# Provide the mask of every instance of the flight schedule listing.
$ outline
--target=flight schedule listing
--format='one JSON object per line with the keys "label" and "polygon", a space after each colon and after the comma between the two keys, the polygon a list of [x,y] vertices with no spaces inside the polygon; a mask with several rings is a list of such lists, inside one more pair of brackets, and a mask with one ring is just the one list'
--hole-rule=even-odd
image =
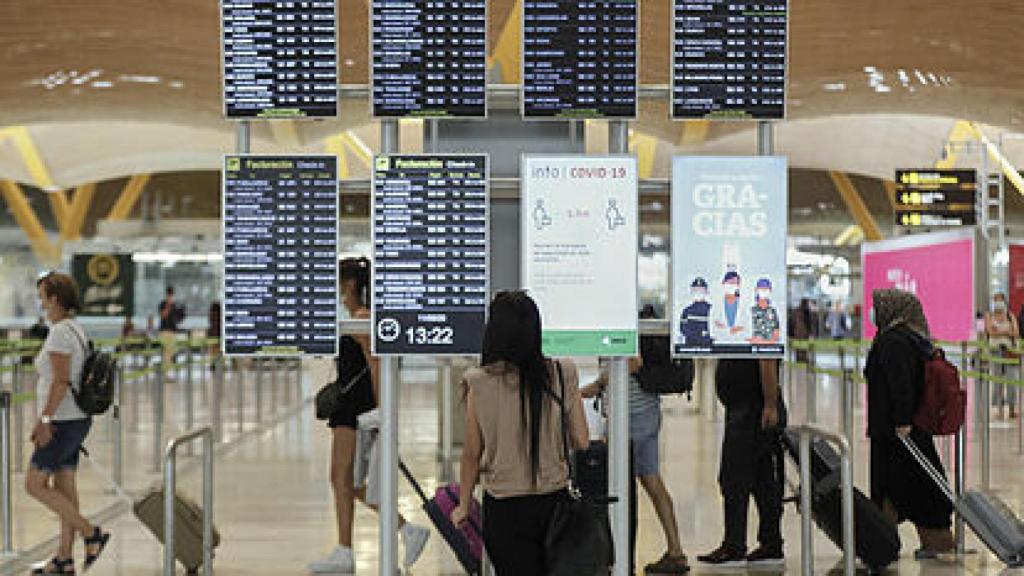
{"label": "flight schedule listing", "polygon": [[221,0],[222,14],[223,70],[225,114],[230,118],[292,118],[337,116],[337,42],[335,1],[328,0]]}
{"label": "flight schedule listing", "polygon": [[305,354],[312,355],[336,355],[338,294],[337,276],[338,219],[337,160],[335,156],[246,156],[226,157],[223,184],[224,236],[224,343],[227,354],[282,356]]}
{"label": "flight schedule listing", "polygon": [[480,351],[488,292],[488,168],[486,155],[396,155],[376,157],[373,190],[374,295],[373,302],[374,351],[378,354],[474,354]]}
{"label": "flight schedule listing", "polygon": [[637,0],[578,1],[574,0],[524,0],[523,70],[523,113],[525,117],[632,118],[636,116],[637,97],[638,13]]}
{"label": "flight schedule listing", "polygon": [[378,117],[486,117],[487,0],[372,0],[372,58],[373,114]]}
{"label": "flight schedule listing", "polygon": [[787,0],[674,0],[673,74],[672,97],[673,117],[681,119],[743,119],[760,120],[783,119],[785,115],[788,19]]}

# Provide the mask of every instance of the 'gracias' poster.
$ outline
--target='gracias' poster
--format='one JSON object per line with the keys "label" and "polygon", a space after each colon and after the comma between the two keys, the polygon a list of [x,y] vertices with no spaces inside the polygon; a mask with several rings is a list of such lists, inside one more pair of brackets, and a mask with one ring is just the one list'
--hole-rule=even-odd
{"label": "'gracias' poster", "polygon": [[784,355],[786,334],[786,305],[787,161],[780,157],[676,157],[673,161],[672,194],[672,312],[673,353],[677,356],[758,357],[776,357]]}

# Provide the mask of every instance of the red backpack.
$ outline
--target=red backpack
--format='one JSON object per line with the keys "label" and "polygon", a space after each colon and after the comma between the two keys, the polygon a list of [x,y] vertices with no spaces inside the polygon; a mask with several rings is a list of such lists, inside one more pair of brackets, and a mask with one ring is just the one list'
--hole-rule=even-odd
{"label": "red backpack", "polygon": [[966,399],[966,392],[962,389],[958,369],[946,359],[944,351],[940,348],[936,348],[931,358],[925,360],[924,379],[924,387],[920,405],[914,417],[914,424],[922,430],[936,436],[944,436],[956,434],[965,423]]}

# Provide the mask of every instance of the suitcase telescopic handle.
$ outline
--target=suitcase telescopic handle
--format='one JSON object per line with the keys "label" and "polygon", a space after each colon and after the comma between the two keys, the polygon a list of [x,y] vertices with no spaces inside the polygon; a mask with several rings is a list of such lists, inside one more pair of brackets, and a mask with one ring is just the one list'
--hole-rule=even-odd
{"label": "suitcase telescopic handle", "polygon": [[412,474],[404,462],[399,458],[399,468],[403,475],[413,488],[424,504],[428,503],[429,499],[419,483]]}
{"label": "suitcase telescopic handle", "polygon": [[955,495],[948,482],[944,477],[927,458],[921,450],[909,437],[899,436],[900,439],[910,453],[947,497],[950,501],[956,504],[957,500]]}

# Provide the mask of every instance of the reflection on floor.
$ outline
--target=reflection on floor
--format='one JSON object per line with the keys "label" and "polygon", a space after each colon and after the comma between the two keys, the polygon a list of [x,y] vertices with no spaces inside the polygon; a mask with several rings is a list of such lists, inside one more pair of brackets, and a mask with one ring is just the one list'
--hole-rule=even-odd
{"label": "reflection on floor", "polygon": [[[331,548],[334,538],[334,522],[327,476],[328,432],[306,409],[248,440],[216,463],[216,522],[224,540],[215,560],[218,575],[305,575],[305,565]],[[693,400],[670,398],[665,401],[665,428],[662,435],[664,474],[675,501],[686,552],[692,557],[717,545],[721,535],[721,516],[716,477],[721,428],[706,393],[697,392]],[[436,372],[431,368],[408,367],[402,371],[400,453],[425,486],[434,487],[439,480]],[[161,574],[162,549],[146,530],[128,514],[109,525],[115,535],[109,553],[89,574],[97,576],[147,576]],[[1024,458],[1016,453],[1016,427],[1006,421],[993,426],[992,486],[1018,511],[1024,503]],[[909,558],[916,541],[909,527],[903,526],[904,557],[892,574],[939,576],[959,574],[992,575],[1004,573],[1001,565],[986,553],[975,554],[962,562],[916,562]],[[377,574],[377,518],[370,510],[360,509],[356,521],[357,574]],[[21,498],[16,509],[17,543],[24,548],[52,534],[54,520]],[[656,560],[664,550],[660,529],[649,502],[641,495],[638,563]],[[456,561],[435,533],[421,561],[414,567],[413,575],[459,575]],[[130,445],[129,485],[140,487],[152,479],[147,443],[140,439]],[[836,427],[838,410],[835,383],[825,379],[818,383],[818,419],[824,426]],[[786,573],[799,573],[799,516],[788,506],[784,520],[788,558]],[[838,564],[840,553],[816,530],[815,551],[817,573],[826,574]],[[400,486],[400,510],[415,522],[427,523],[413,492],[403,482]],[[90,503],[101,496],[101,481],[95,471],[83,470],[82,481]],[[857,484],[867,487],[866,443],[857,442]],[[803,383],[796,380],[791,405],[794,422],[803,421]],[[191,472],[182,474],[180,489],[199,496],[198,474]],[[323,370],[307,372],[306,395],[324,378]],[[972,428],[972,471],[979,461]],[[723,573],[695,564],[693,574]],[[981,475],[972,473],[968,483],[977,484]],[[969,547],[984,549],[972,536]],[[858,426],[862,429],[862,413],[858,410]]]}

